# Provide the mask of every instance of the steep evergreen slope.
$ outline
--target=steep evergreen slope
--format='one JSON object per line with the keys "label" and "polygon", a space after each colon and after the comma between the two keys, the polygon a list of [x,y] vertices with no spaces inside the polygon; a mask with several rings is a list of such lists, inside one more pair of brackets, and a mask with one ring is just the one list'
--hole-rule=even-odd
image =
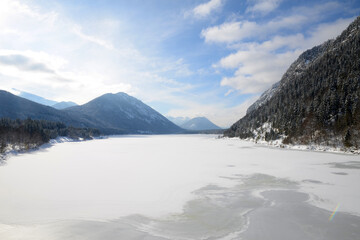
{"label": "steep evergreen slope", "polygon": [[192,130],[196,131],[201,130],[215,130],[222,129],[216,125],[206,118],[204,117],[197,117],[192,119],[191,119],[180,126],[183,128],[188,130]]}
{"label": "steep evergreen slope", "polygon": [[106,133],[171,133],[182,132],[181,128],[177,126],[159,113],[139,100],[124,93],[119,93],[115,94],[105,94],[83,105],[69,108],[62,110],[72,116],[74,116],[89,127],[95,127]]}
{"label": "steep evergreen slope", "polygon": [[283,143],[319,144],[360,148],[360,142],[360,20],[359,16],[341,35],[334,40],[330,40],[305,52],[292,64],[279,83],[274,85],[272,89],[248,110],[246,115],[225,132],[225,136],[245,138],[257,138],[262,137],[266,140],[274,140],[281,136],[285,137]]}

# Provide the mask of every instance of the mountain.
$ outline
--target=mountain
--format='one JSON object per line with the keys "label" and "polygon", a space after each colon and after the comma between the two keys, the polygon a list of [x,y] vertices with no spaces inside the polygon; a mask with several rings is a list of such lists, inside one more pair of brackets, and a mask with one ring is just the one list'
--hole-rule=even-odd
{"label": "mountain", "polygon": [[20,119],[33,118],[31,119],[45,120],[57,122],[62,122],[68,125],[79,126],[83,124],[67,113],[55,109],[51,107],[40,104],[21,97],[12,94],[6,91],[0,90],[0,118]]}
{"label": "mountain", "polygon": [[18,92],[17,96],[24,98],[29,100],[43,105],[50,106],[59,110],[64,109],[68,107],[77,106],[77,104],[75,103],[70,101],[66,102],[67,101],[57,102],[52,100],[46,99],[42,97],[31,93],[18,90],[16,89],[12,89],[17,92]]}
{"label": "mountain", "polygon": [[263,105],[270,100],[273,96],[275,94],[281,89],[281,85],[285,85],[290,81],[306,71],[312,62],[317,59],[320,55],[324,53],[329,46],[332,41],[330,40],[322,44],[302,53],[296,61],[290,65],[289,69],[285,73],[280,81],[272,85],[272,87],[263,93],[258,100],[247,109],[247,114]]}
{"label": "mountain", "polygon": [[15,89],[12,89],[18,92],[19,92],[18,96],[32,101],[43,105],[49,106],[53,106],[53,105],[58,103],[58,102],[51,100],[46,99],[44,98],[31,93],[26,92]]}
{"label": "mountain", "polygon": [[171,122],[159,113],[154,110],[137,99],[124,93],[112,94],[105,94],[83,105],[70,107],[62,110],[58,110],[48,106],[42,105],[2,90],[0,90],[0,118],[21,119],[25,119],[29,118],[34,119],[61,122],[69,126],[85,128],[94,128],[98,129],[104,134],[115,134],[162,133],[174,133],[181,132],[184,130]]}
{"label": "mountain", "polygon": [[248,108],[246,113],[248,114],[254,110],[255,110],[266,103],[267,101],[271,99],[274,94],[279,90],[280,82],[278,82],[274,84],[273,83],[272,87],[264,92],[257,101],[256,101]]}
{"label": "mountain", "polygon": [[186,122],[190,120],[190,118],[186,117],[172,117],[168,116],[167,118],[172,122],[177,125],[180,126]]}
{"label": "mountain", "polygon": [[359,148],[360,144],[360,19],[359,16],[343,33],[334,40],[330,40],[303,53],[289,68],[280,81],[262,95],[259,100],[249,108],[246,115],[227,130],[224,135],[231,137],[262,139],[269,141],[277,139],[283,139],[283,143],[300,144],[316,144],[329,146],[350,147]]}
{"label": "mountain", "polygon": [[159,113],[139,100],[124,93],[111,94],[109,93],[101,96],[83,105],[67,108],[61,111],[77,118],[86,125],[90,127],[95,127],[106,133],[162,133],[173,133],[182,132],[181,128],[177,126]]}
{"label": "mountain", "polygon": [[75,103],[70,101],[61,101],[63,102],[59,102],[51,106],[52,107],[56,109],[60,109],[58,110],[64,109],[70,107],[71,107],[79,105]]}
{"label": "mountain", "polygon": [[217,126],[205,117],[197,117],[188,121],[181,125],[182,128],[189,130],[199,131],[204,130],[216,130],[221,129],[221,128]]}

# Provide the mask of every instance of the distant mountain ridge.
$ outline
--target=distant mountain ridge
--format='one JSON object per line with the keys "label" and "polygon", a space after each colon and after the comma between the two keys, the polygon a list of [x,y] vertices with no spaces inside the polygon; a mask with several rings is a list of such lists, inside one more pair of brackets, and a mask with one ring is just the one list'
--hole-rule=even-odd
{"label": "distant mountain ridge", "polygon": [[76,106],[79,105],[71,101],[61,101],[63,102],[59,102],[53,105],[50,106],[52,107],[60,110],[63,109],[70,107]]}
{"label": "distant mountain ridge", "polygon": [[110,94],[105,94],[81,106],[75,106],[60,110],[51,107],[36,103],[27,99],[17,96],[5,91],[0,90],[0,117],[15,119],[17,118],[22,119],[30,118],[35,119],[62,122],[69,126],[85,128],[97,128],[105,134],[158,134],[175,133],[183,131],[182,129],[171,122],[166,118],[139,100],[124,93]]}
{"label": "distant mountain ridge", "polygon": [[0,90],[0,117],[4,118],[17,119],[24,119],[29,118],[41,120],[45,120],[57,122],[62,122],[68,125],[77,126],[81,127],[82,123],[73,117],[66,113],[48,106],[43,105],[29,100],[12,94],[4,90]]}
{"label": "distant mountain ridge", "polygon": [[289,68],[280,81],[262,95],[259,100],[250,107],[244,117],[235,123],[225,132],[225,136],[234,137],[260,139],[268,141],[283,139],[283,143],[304,144],[320,144],[318,145],[360,148],[360,142],[360,16],[334,40],[330,40],[303,53]]}
{"label": "distant mountain ridge", "polygon": [[21,91],[16,89],[12,89],[17,92],[18,92],[17,96],[27,99],[40,104],[48,106],[51,106],[58,103],[58,102],[44,98],[34,94],[27,92]]}
{"label": "distant mountain ridge", "polygon": [[221,128],[216,125],[206,118],[204,117],[198,117],[191,119],[179,126],[181,127],[188,130],[198,131],[207,130],[220,130]]}
{"label": "distant mountain ridge", "polygon": [[37,95],[27,92],[21,91],[17,89],[14,88],[11,90],[15,91],[17,96],[24,98],[29,100],[46,106],[50,106],[59,110],[64,109],[68,107],[76,106],[79,105],[75,103],[70,101],[65,101],[59,102],[47,99]]}
{"label": "distant mountain ridge", "polygon": [[190,118],[188,117],[175,117],[167,116],[168,119],[172,122],[179,126],[180,126],[186,122],[190,120]]}

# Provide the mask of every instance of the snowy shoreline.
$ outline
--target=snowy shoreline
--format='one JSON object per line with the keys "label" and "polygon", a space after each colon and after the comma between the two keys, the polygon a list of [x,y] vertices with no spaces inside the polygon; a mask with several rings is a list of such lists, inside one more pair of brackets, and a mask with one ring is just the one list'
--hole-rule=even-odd
{"label": "snowy shoreline", "polygon": [[[251,138],[241,139],[237,137],[226,137],[214,134],[214,138],[219,139],[239,140],[254,143],[258,145],[271,148],[302,151],[319,152],[332,153],[336,154],[359,155],[360,153],[360,149],[346,149],[338,147],[338,148],[334,147],[318,145],[301,145],[283,144],[282,139],[273,141],[258,140]],[[47,143],[45,143],[39,146],[32,146],[27,149],[25,149],[18,145],[12,146],[8,146],[5,152],[0,154],[0,165],[5,163],[6,160],[12,156],[17,156],[15,155],[29,153],[52,147],[54,144],[68,142],[80,142],[97,139],[102,139],[111,137],[124,136],[132,136],[130,135],[110,135],[108,136],[95,137],[92,139],[84,139],[80,138],[78,139],[74,139],[67,137],[57,137],[56,139],[52,139]]]}
{"label": "snowy shoreline", "polygon": [[4,153],[0,153],[0,165],[4,164],[8,158],[19,155],[20,154],[24,154],[31,153],[43,150],[51,147],[55,145],[55,144],[67,142],[83,142],[85,141],[105,138],[103,137],[95,137],[91,139],[82,139],[84,138],[75,139],[67,137],[58,137],[54,139],[51,139],[48,143],[44,143],[40,145],[35,145],[31,146],[26,149],[24,146],[16,145],[7,146],[7,148]]}
{"label": "snowy shoreline", "polygon": [[337,154],[356,155],[360,155],[360,149],[346,149],[338,147],[334,147],[319,145],[311,144],[313,145],[305,145],[297,144],[299,145],[288,144],[284,144],[283,145],[282,140],[268,141],[262,140],[257,140],[253,138],[249,138],[243,139],[236,137],[230,138],[232,137],[221,137],[219,138],[239,140],[242,141],[251,142],[261,146],[279,149],[294,150],[300,151],[317,152],[333,153]]}

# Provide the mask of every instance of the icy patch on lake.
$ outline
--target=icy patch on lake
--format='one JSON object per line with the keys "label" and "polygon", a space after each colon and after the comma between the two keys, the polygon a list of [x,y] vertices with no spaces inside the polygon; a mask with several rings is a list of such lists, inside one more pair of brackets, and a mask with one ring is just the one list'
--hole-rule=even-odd
{"label": "icy patch on lake", "polygon": [[125,218],[122,220],[140,231],[146,232],[154,236],[162,237],[168,239],[230,239],[237,237],[247,229],[249,225],[249,221],[247,214],[253,210],[269,204],[264,198],[260,198],[253,194],[257,191],[261,192],[265,190],[274,189],[292,189],[296,188],[296,183],[283,179],[278,179],[271,176],[260,174],[255,174],[250,176],[241,176],[231,179],[238,184],[229,188],[221,187],[214,185],[209,185],[194,192],[196,196],[196,198],[187,202],[184,207],[182,213],[176,213],[160,218],[152,218],[136,215]]}

